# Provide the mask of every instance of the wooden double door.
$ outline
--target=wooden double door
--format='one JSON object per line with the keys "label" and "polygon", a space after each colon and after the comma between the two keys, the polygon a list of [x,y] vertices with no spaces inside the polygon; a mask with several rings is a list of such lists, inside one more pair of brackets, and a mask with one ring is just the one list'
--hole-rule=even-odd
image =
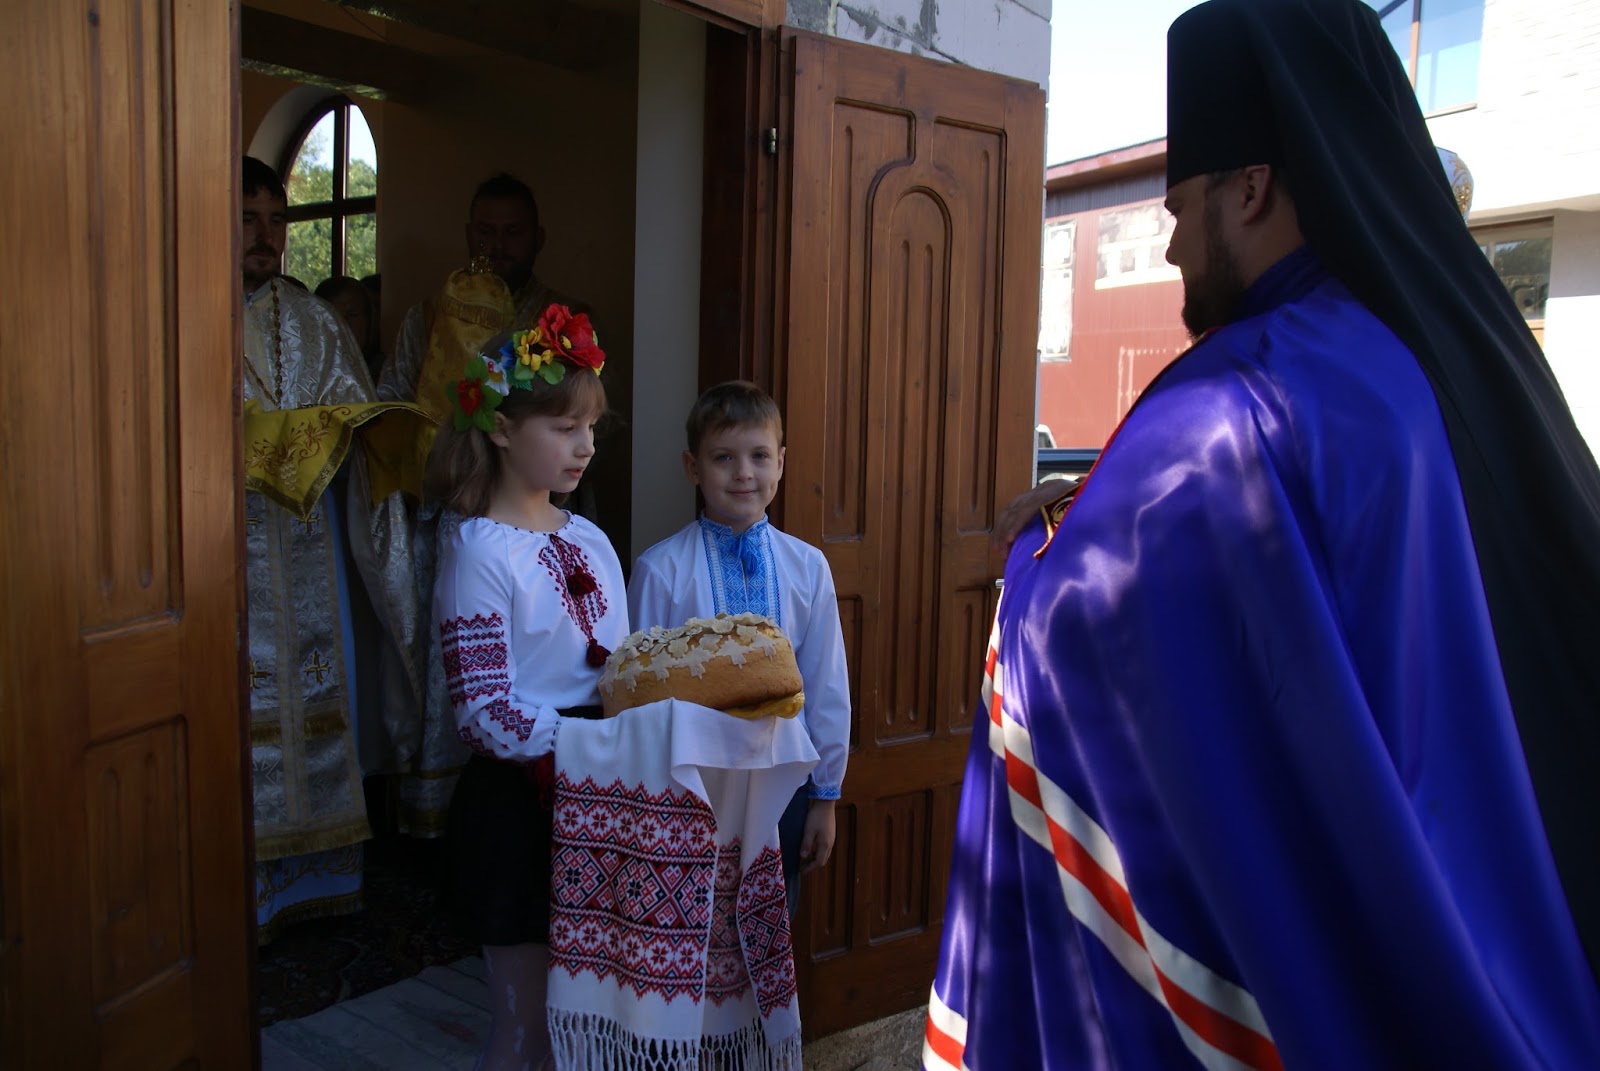
{"label": "wooden double door", "polygon": [[781,504],[785,529],[823,548],[835,576],[852,680],[853,739],[833,861],[803,884],[797,942],[806,1033],[816,1037],[925,1002],[937,954],[957,804],[1002,562],[989,545],[998,509],[1028,486],[1032,454],[1042,201],[1043,99],[1037,86],[887,51],[796,33],[783,40],[793,133],[784,211],[787,273],[775,375],[787,415],[788,452]]}
{"label": "wooden double door", "polygon": [[[238,433],[238,8],[220,0],[133,0],[113,6],[17,0],[1,51],[6,153],[0,234],[0,681],[0,1065],[11,1067],[247,1068],[254,1052],[249,776],[241,652],[242,493]],[[806,882],[798,946],[808,1033],[815,1036],[920,1003],[932,978],[955,807],[999,563],[986,546],[997,508],[1026,485],[1030,463],[1044,116],[1039,89],[994,76],[775,28],[771,5],[705,4],[724,23],[751,20],[745,141],[759,147],[776,115],[777,156],[752,147],[739,241],[757,267],[742,283],[744,369],[769,384],[787,409],[791,447],[780,513],[787,529],[824,547],[834,571],[849,648],[856,718],[835,862]]]}

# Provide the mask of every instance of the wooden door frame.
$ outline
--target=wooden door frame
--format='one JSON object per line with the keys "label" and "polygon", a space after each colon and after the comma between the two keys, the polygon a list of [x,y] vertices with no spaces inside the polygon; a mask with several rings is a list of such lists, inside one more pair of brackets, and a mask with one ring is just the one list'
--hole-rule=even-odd
{"label": "wooden door frame", "polygon": [[[6,57],[30,91],[15,94],[5,127],[35,149],[6,166],[15,183],[8,238],[26,263],[12,289],[0,359],[6,459],[0,481],[10,508],[0,529],[0,890],[4,905],[0,962],[0,1066],[237,1066],[250,1057],[254,1029],[248,869],[242,847],[251,835],[243,678],[215,657],[238,633],[243,599],[239,400],[239,272],[238,8],[215,0],[172,0],[142,14],[160,23],[159,40],[138,42],[163,60],[144,70],[117,69],[129,31],[112,17],[38,5],[20,13],[15,42],[33,53]],[[93,838],[94,771],[114,771],[125,757],[89,756],[154,729],[169,731],[181,786],[164,817],[179,816],[175,877],[181,882],[173,962],[128,989],[95,979],[113,953],[98,931],[142,911],[150,891],[123,902],[95,884],[111,866],[133,865],[164,830],[116,844]],[[122,142],[102,137],[118,120],[105,109],[127,85],[85,89],[103,69],[150,89],[161,110],[136,112],[143,130],[157,130],[164,186],[107,208],[96,195],[134,182]],[[131,465],[168,506],[146,569],[115,554],[85,570],[89,542],[119,540],[117,498],[86,488],[83,468],[114,482]],[[147,324],[106,322],[145,285],[113,253],[128,242],[127,204],[166,220],[170,240],[159,276],[151,279]],[[88,382],[112,362],[131,360],[140,374],[125,389],[167,416],[163,443],[131,412],[125,422],[104,420]],[[111,586],[143,591],[156,608],[85,615],[81,607]],[[165,345],[114,347],[141,327]],[[133,717],[130,694],[157,708],[153,724]]]}

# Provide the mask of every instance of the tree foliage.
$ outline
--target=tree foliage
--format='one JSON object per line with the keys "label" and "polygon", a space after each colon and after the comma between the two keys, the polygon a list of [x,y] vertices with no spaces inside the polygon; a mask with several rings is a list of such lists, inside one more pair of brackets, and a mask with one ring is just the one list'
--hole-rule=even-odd
{"label": "tree foliage", "polygon": [[[297,221],[289,225],[284,271],[312,289],[331,276],[341,274],[359,278],[377,271],[375,214],[370,212],[345,218],[345,264],[332,264],[333,234],[332,201],[334,176],[330,148],[332,124],[331,115],[312,129],[292,166],[286,186],[289,206],[323,206],[331,214],[322,218]],[[377,193],[377,172],[367,161],[352,159],[347,174],[347,197],[371,196]]]}

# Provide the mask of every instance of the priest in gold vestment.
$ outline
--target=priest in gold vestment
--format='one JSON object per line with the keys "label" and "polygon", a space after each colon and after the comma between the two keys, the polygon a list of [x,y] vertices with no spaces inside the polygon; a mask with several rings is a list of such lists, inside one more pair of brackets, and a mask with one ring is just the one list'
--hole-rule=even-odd
{"label": "priest in gold vestment", "polygon": [[[509,174],[500,174],[481,183],[471,199],[465,235],[470,267],[451,274],[439,292],[408,310],[377,388],[380,399],[414,402],[440,423],[451,413],[444,390],[458,379],[465,362],[496,334],[532,327],[552,302],[586,309],[540,281],[533,269],[545,238],[535,197],[528,186]],[[399,831],[423,838],[442,835],[447,806],[459,772],[471,754],[459,739],[445,683],[437,636],[422,636],[416,655],[424,670],[422,716],[414,767],[399,781]],[[413,520],[413,555],[416,566],[418,604],[425,610],[431,604],[434,559],[442,525],[453,523],[427,503],[418,508]],[[580,485],[574,509],[593,520],[592,488]]]}
{"label": "priest in gold vestment", "polygon": [[[329,305],[276,276],[286,233],[284,190],[275,173],[262,162],[246,157],[243,175],[243,380],[249,695],[251,715],[258,937],[264,943],[295,919],[355,911],[361,906],[363,843],[370,835],[362,786],[363,766],[393,768],[411,761],[417,735],[419,677],[414,662],[418,623],[409,547],[395,461],[362,447],[385,421],[415,419],[410,405],[378,405],[356,341]],[[355,685],[358,642],[351,607],[370,603],[377,635],[365,637],[360,657],[376,660],[359,703]]]}

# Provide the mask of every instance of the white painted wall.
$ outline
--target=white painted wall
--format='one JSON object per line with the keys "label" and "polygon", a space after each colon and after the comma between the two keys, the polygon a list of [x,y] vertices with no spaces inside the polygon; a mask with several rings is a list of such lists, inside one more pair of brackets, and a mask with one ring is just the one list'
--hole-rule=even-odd
{"label": "white painted wall", "polygon": [[1546,307],[1544,346],[1547,358],[1561,385],[1581,432],[1594,452],[1600,455],[1600,213],[1564,211],[1554,214],[1554,234],[1550,291]]}
{"label": "white painted wall", "polygon": [[1542,207],[1579,206],[1600,210],[1600,4],[1592,0],[1486,0],[1480,57],[1478,102],[1474,108],[1429,120],[1434,141],[1453,150],[1464,159],[1474,176],[1473,222],[1486,222],[1498,217],[1526,215]]}
{"label": "white painted wall", "polygon": [[684,444],[684,420],[698,393],[701,228],[703,187],[704,23],[649,0],[641,0],[636,189],[632,510],[632,557],[694,518],[694,492],[683,475],[680,460]]}
{"label": "white painted wall", "polygon": [[1434,141],[1459,153],[1475,179],[1471,223],[1551,217],[1554,225],[1550,296],[1545,310],[1544,350],[1590,449],[1600,453],[1600,265],[1600,3],[1595,0],[1485,0],[1477,107],[1428,120]]}
{"label": "white painted wall", "polygon": [[787,23],[794,27],[900,51],[954,62],[1048,86],[1052,0],[787,0]]}

